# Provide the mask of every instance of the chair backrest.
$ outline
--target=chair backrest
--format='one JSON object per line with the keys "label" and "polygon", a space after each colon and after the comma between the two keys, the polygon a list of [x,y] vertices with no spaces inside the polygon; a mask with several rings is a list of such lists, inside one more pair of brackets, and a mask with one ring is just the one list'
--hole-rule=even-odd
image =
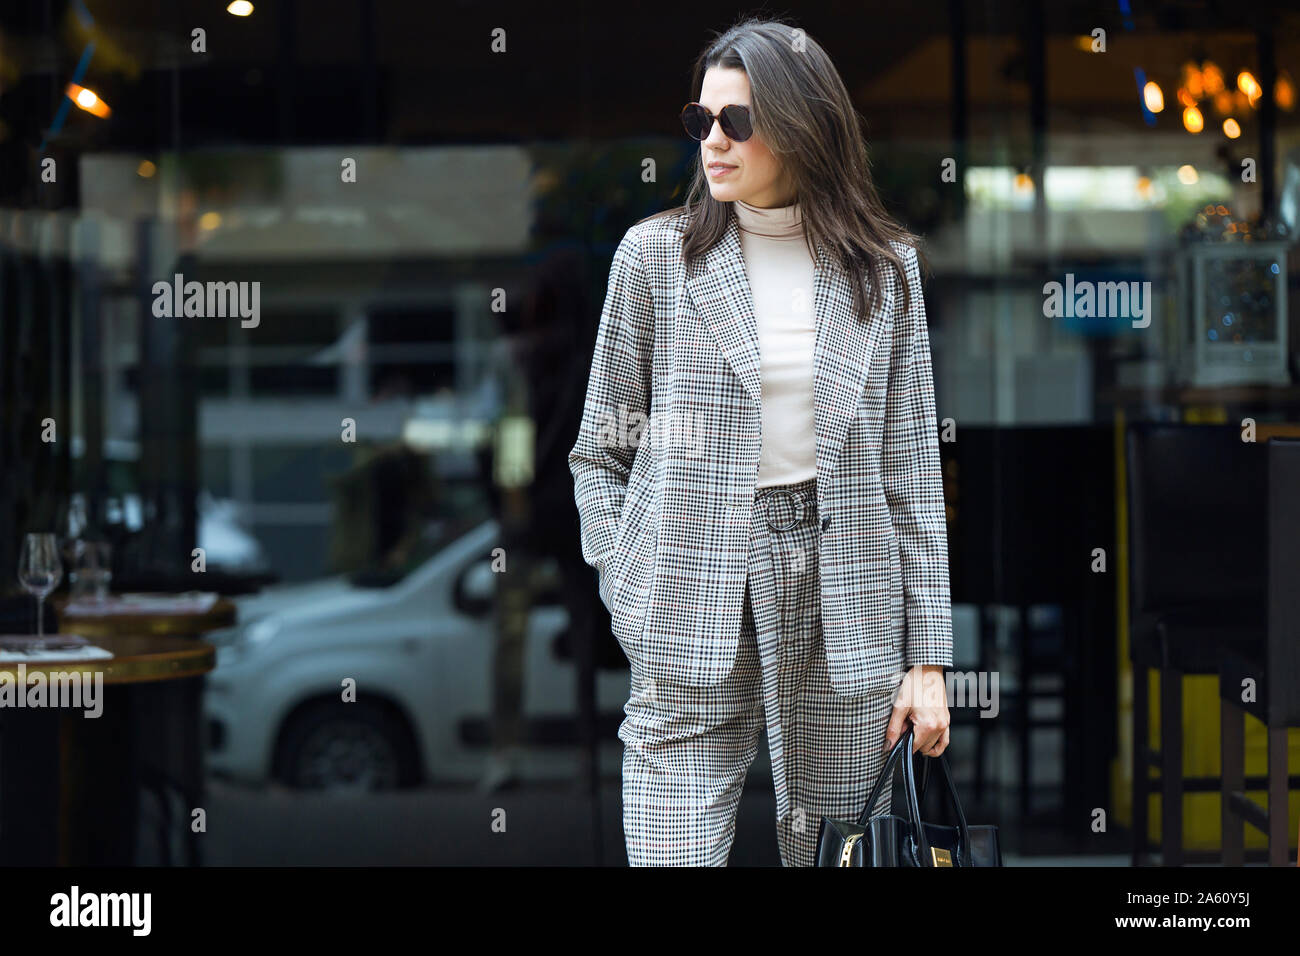
{"label": "chair backrest", "polygon": [[1110,424],[1053,426],[962,426],[955,442],[940,442],[949,522],[949,569],[953,602],[978,604],[1065,603],[1084,601],[1095,608],[1106,586],[1102,576],[1082,573],[1092,547],[1109,547],[1114,537],[1114,429]]}
{"label": "chair backrest", "polygon": [[1300,726],[1300,438],[1273,438],[1267,442],[1268,476],[1268,615],[1267,702],[1269,723],[1275,726]]}
{"label": "chair backrest", "polygon": [[1127,434],[1130,579],[1130,610],[1135,615],[1216,601],[1244,601],[1262,607],[1267,598],[1266,578],[1267,544],[1267,457],[1264,443],[1243,442],[1237,425],[1132,424]]}

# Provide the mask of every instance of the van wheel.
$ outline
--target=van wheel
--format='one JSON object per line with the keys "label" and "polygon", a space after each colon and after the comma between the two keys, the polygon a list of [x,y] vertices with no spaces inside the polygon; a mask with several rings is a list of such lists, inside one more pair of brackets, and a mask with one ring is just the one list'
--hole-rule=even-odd
{"label": "van wheel", "polygon": [[275,776],[286,785],[297,789],[342,792],[367,792],[415,785],[418,778],[418,763],[410,731],[403,719],[389,708],[366,702],[318,701],[301,708],[291,716],[282,734],[276,760]]}

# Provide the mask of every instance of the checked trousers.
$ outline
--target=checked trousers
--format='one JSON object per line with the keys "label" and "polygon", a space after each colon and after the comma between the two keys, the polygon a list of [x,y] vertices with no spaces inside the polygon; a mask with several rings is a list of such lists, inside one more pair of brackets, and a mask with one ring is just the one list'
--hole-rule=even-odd
{"label": "checked trousers", "polygon": [[[872,691],[857,697],[839,696],[830,686],[822,637],[818,562],[821,528],[816,512],[816,478],[793,484],[759,488],[753,508],[745,601],[736,660],[732,673],[716,686],[696,687],[647,678],[632,660],[630,694],[618,734],[623,743],[623,826],[630,865],[726,865],[735,834],[737,810],[746,776],[757,753],[760,732],[766,729],[773,776],[778,847],[783,866],[812,866],[821,816],[856,819],[882,767],[884,737],[893,704],[893,690]],[[874,813],[890,812],[890,787],[885,786]]]}

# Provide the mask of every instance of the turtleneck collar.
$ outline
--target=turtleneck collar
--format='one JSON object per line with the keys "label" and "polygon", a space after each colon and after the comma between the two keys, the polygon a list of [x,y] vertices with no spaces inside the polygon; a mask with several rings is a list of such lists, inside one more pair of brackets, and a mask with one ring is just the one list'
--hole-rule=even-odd
{"label": "turtleneck collar", "polygon": [[756,235],[779,239],[797,239],[803,237],[803,222],[798,202],[786,206],[767,208],[752,205],[736,199],[732,204],[739,226],[743,231]]}

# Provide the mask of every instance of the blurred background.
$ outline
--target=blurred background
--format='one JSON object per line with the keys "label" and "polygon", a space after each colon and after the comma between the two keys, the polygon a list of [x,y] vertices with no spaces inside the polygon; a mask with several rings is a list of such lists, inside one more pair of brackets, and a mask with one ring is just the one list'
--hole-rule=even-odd
{"label": "blurred background", "polygon": [[[680,128],[692,60],[737,11],[701,3],[637,8],[304,0],[9,0],[0,18],[0,633],[30,634],[37,618],[114,653],[103,722],[0,710],[0,860],[12,864],[94,862],[239,864],[623,864],[619,726],[629,671],[581,554],[567,454],[575,438],[611,255],[633,221],[681,201],[699,148]],[[925,239],[926,291],[948,509],[956,671],[980,690],[956,707],[949,757],[970,822],[998,823],[1008,864],[1295,861],[1295,682],[1276,678],[1258,702],[1219,703],[1238,675],[1295,675],[1297,557],[1279,529],[1296,529],[1293,426],[1300,421],[1300,351],[1290,265],[1300,210],[1300,14],[1290,2],[921,0],[903,5],[801,4],[796,23],[828,49],[866,121],[876,183],[890,211]],[[776,866],[771,774],[762,748],[744,795],[732,863]],[[1149,293],[1113,308],[1048,314],[1045,284],[1135,283]],[[55,535],[60,573],[31,574],[29,533]]]}

